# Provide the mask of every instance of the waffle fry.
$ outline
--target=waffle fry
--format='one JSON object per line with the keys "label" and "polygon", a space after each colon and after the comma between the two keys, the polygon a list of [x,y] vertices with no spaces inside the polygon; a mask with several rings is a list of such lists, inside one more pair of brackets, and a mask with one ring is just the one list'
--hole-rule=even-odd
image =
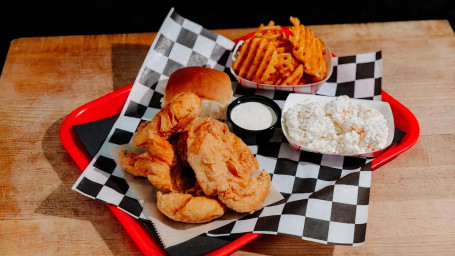
{"label": "waffle fry", "polygon": [[298,82],[303,75],[303,72],[304,68],[302,64],[301,64],[288,76],[287,77],[282,83],[284,85],[290,85],[298,83]]}
{"label": "waffle fry", "polygon": [[232,63],[232,67],[238,74],[240,67],[246,58],[247,57],[246,52],[248,51],[250,42],[251,42],[251,39],[246,39],[248,40],[245,40],[242,46],[243,47],[240,47],[239,51],[236,57],[236,60]]}
{"label": "waffle fry", "polygon": [[252,37],[251,40],[247,55],[246,54],[246,58],[244,62],[240,68],[238,73],[239,73],[240,76],[245,77],[250,66],[253,60],[255,55],[257,52],[257,46],[261,39],[256,37]]}
{"label": "waffle fry", "polygon": [[263,75],[262,76],[261,81],[262,81],[266,84],[274,84],[275,80],[276,81],[278,74],[277,74],[275,66],[277,63],[278,57],[277,59],[277,54],[276,50],[274,51],[273,52],[270,61],[265,70]]}
{"label": "waffle fry", "polygon": [[276,49],[273,44],[268,44],[267,47],[266,51],[263,58],[262,57],[262,61],[259,66],[253,79],[253,81],[257,82],[261,82],[262,81],[262,77],[264,74],[270,62],[271,62],[272,56],[276,51]]}
{"label": "waffle fry", "polygon": [[290,17],[292,25],[289,30],[292,34],[288,36],[283,32],[282,27],[271,21],[266,25],[261,24],[252,37],[246,40],[240,47],[235,60],[232,65],[232,69],[241,77],[257,83],[281,85],[293,85],[304,84],[310,82],[315,82],[323,80],[327,74],[325,59],[326,52],[324,44],[310,29],[301,24],[298,18]]}
{"label": "waffle fry", "polygon": [[315,36],[313,32],[308,28],[301,24],[297,18],[292,17],[290,19],[294,26],[290,29],[293,35],[289,37],[289,41],[294,45],[292,52],[294,57],[304,64],[305,69],[305,73],[314,76],[318,80],[324,79],[327,73],[324,60],[325,48],[321,40]]}
{"label": "waffle fry", "polygon": [[258,47],[257,52],[255,56],[252,64],[249,69],[247,74],[246,77],[248,80],[252,80],[256,73],[264,57],[264,55],[267,49],[268,44],[269,44],[267,39],[266,38],[262,38],[264,39],[261,39]]}

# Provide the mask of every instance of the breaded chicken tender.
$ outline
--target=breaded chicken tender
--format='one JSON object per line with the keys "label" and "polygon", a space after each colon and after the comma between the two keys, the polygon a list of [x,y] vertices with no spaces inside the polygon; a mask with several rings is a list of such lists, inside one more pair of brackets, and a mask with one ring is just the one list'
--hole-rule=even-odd
{"label": "breaded chicken tender", "polygon": [[229,208],[235,211],[240,212],[247,212],[251,213],[258,209],[265,200],[269,192],[270,188],[271,180],[270,176],[268,172],[263,169],[260,175],[256,179],[252,178],[247,178],[246,181],[241,181],[237,180],[237,182],[231,184],[230,188],[225,191],[220,191],[218,195],[218,199],[222,202]]}
{"label": "breaded chicken tender", "polygon": [[147,152],[140,154],[124,151],[119,152],[119,164],[122,169],[135,176],[146,177],[158,189],[157,196],[157,209],[171,219],[182,222],[191,223],[201,223],[208,222],[222,216],[228,208],[238,212],[246,212],[251,213],[257,210],[265,200],[269,192],[271,180],[268,172],[263,170],[257,178],[252,177],[259,167],[258,162],[253,153],[243,141],[230,131],[225,123],[211,118],[204,118],[196,119],[201,111],[201,100],[194,93],[181,93],[164,106],[150,122],[145,122],[140,125],[133,137],[133,145],[140,147],[147,147]]}
{"label": "breaded chicken tender", "polygon": [[181,130],[195,119],[200,114],[202,107],[202,103],[200,98],[196,94],[188,92],[183,92],[174,97],[169,103],[163,106],[161,110],[157,113],[151,121],[142,123],[138,128],[136,132],[133,136],[133,145],[140,147],[145,147],[147,144],[148,131],[153,131],[163,138],[168,139],[173,134]]}
{"label": "breaded chicken tender", "polygon": [[147,177],[150,183],[152,183],[158,189],[168,192],[174,191],[181,192],[193,186],[195,182],[194,178],[191,179],[191,170],[185,172],[186,169],[177,164],[177,159],[172,146],[168,141],[150,130],[147,142],[147,152],[141,154],[137,154],[123,150],[119,154],[119,163],[121,168],[126,171],[135,176]]}
{"label": "breaded chicken tender", "polygon": [[189,223],[204,223],[220,217],[226,212],[226,207],[215,198],[204,196],[193,196],[193,194],[172,192],[165,194],[159,191],[157,193],[157,209],[168,217],[177,221]]}
{"label": "breaded chicken tender", "polygon": [[209,196],[216,196],[231,209],[240,212],[254,212],[264,201],[269,192],[270,184],[270,175],[264,170],[259,177],[255,179],[252,175],[258,168],[258,162],[252,152],[244,142],[234,134],[230,132],[226,124],[214,119],[207,118],[203,118],[193,121],[183,132],[186,138],[186,143],[180,141],[179,146],[184,148],[179,150],[180,157],[187,161],[194,171],[198,182],[204,193]]}

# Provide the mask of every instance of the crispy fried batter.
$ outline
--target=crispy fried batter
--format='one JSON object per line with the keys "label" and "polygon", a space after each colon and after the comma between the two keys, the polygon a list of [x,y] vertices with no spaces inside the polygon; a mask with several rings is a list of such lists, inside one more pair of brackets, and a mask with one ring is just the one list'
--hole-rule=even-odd
{"label": "crispy fried batter", "polygon": [[211,196],[221,196],[219,199],[228,202],[227,206],[232,209],[241,212],[252,212],[256,210],[265,199],[268,194],[270,185],[270,176],[265,170],[257,180],[252,178],[253,173],[258,169],[258,162],[249,148],[242,140],[229,131],[228,127],[223,123],[213,119],[206,118],[196,120],[183,131],[188,133],[186,141],[185,150],[186,159],[194,171],[199,184],[206,195]]}
{"label": "crispy fried batter", "polygon": [[204,196],[195,196],[188,194],[173,192],[164,194],[159,191],[157,193],[157,208],[168,217],[177,221],[189,223],[204,223],[220,217],[226,212],[226,207],[215,198]]}
{"label": "crispy fried batter", "polygon": [[193,93],[182,93],[165,106],[152,121],[140,125],[133,139],[133,145],[147,147],[147,152],[140,154],[124,151],[119,152],[119,163],[122,169],[136,176],[146,177],[158,189],[157,196],[157,207],[164,214],[173,220],[190,223],[201,223],[210,221],[223,215],[227,208],[240,212],[247,212],[251,213],[258,209],[268,195],[270,187],[270,176],[264,169],[257,178],[252,178],[259,165],[257,160],[246,144],[229,130],[226,124],[215,119],[205,118],[194,120],[198,115],[201,109],[200,99]]}
{"label": "crispy fried batter", "polygon": [[219,192],[218,199],[222,202],[229,208],[235,211],[240,212],[247,212],[252,213],[259,208],[266,198],[268,194],[270,187],[271,180],[270,176],[267,171],[263,170],[259,176],[255,179],[251,178],[248,178],[244,180],[237,180],[237,182],[230,183],[230,188],[225,191]]}
{"label": "crispy fried batter", "polygon": [[141,154],[137,154],[123,150],[119,152],[119,164],[122,169],[135,176],[143,177],[147,177],[148,172],[149,168],[148,161],[148,154],[146,153]]}
{"label": "crispy fried batter", "polygon": [[201,187],[205,194],[211,196],[216,195],[217,191],[221,187],[226,186],[226,178],[228,174],[237,177],[251,176],[258,167],[258,163],[253,154],[246,144],[239,138],[230,132],[226,124],[216,120],[208,118],[203,118],[194,121],[183,131],[187,134],[182,156],[191,166],[196,173],[196,177]]}
{"label": "crispy fried batter", "polygon": [[192,171],[182,167],[177,163],[177,159],[172,146],[168,141],[152,131],[149,131],[148,142],[148,149],[146,153],[138,154],[122,150],[119,155],[119,161],[121,168],[135,176],[147,177],[150,183],[159,189],[168,192],[173,191],[182,192],[192,187],[195,183],[195,179],[191,177]]}
{"label": "crispy fried batter", "polygon": [[171,135],[181,130],[196,118],[200,113],[202,109],[202,103],[200,98],[195,93],[185,92],[178,95],[161,109],[154,117],[151,121],[142,123],[138,128],[133,137],[133,145],[140,147],[145,147],[147,144],[148,131],[153,131],[165,139],[169,138]]}

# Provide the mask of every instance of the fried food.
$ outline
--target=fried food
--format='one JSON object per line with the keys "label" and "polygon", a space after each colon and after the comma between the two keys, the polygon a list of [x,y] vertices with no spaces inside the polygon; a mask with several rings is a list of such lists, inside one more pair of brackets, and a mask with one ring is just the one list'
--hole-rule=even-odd
{"label": "fried food", "polygon": [[258,162],[249,148],[240,138],[230,132],[226,124],[216,120],[208,118],[196,120],[185,129],[184,133],[187,133],[186,142],[184,150],[185,159],[193,169],[199,184],[204,193],[209,196],[216,196],[231,209],[240,212],[254,212],[262,204],[269,192],[270,184],[270,175],[264,170],[256,180],[252,176],[258,168]]}
{"label": "fried food", "polygon": [[182,152],[181,158],[189,164],[193,169],[200,186],[206,195],[211,196],[215,196],[218,190],[225,190],[227,183],[225,178],[230,174],[236,177],[251,176],[258,167],[258,163],[252,152],[242,140],[230,132],[226,124],[210,118],[204,118],[193,121],[183,132],[185,141],[181,142]]}
{"label": "fried food", "polygon": [[147,170],[149,169],[148,162],[148,155],[147,153],[139,154],[132,153],[125,150],[121,150],[119,154],[119,164],[122,169],[135,176],[143,177],[147,177],[149,171]]}
{"label": "fried food", "polygon": [[204,223],[220,217],[225,214],[226,208],[220,201],[215,198],[206,196],[193,196],[192,194],[186,193],[171,192],[166,194],[159,191],[157,193],[157,209],[168,217],[174,220],[189,223]]}
{"label": "fried food", "polygon": [[190,92],[185,92],[179,94],[176,96],[158,112],[152,120],[148,122],[143,122],[138,128],[136,132],[133,136],[133,145],[140,147],[145,147],[147,143],[148,132],[153,131],[165,139],[169,138],[173,134],[181,130],[191,122],[200,114],[202,107],[201,99],[195,94]]}
{"label": "fried food", "polygon": [[324,45],[321,40],[314,35],[313,31],[301,24],[299,20],[294,17],[289,18],[293,24],[293,27],[289,29],[294,35],[289,36],[289,40],[294,47],[292,51],[294,57],[302,63],[304,64],[305,69],[305,73],[314,76],[316,79],[321,80],[326,76],[327,72],[324,59],[325,49]]}
{"label": "fried food", "polygon": [[265,200],[269,192],[270,188],[271,179],[269,173],[263,169],[260,174],[256,179],[250,178],[243,180],[236,179],[237,182],[232,183],[229,188],[225,191],[220,191],[218,194],[218,199],[222,202],[229,208],[235,211],[240,212],[247,212],[251,213],[258,209]]}
{"label": "fried food", "polygon": [[124,150],[119,153],[119,164],[122,169],[135,176],[147,177],[151,184],[157,188],[157,204],[158,210],[173,220],[189,223],[201,223],[210,221],[223,215],[228,208],[238,212],[246,212],[251,213],[258,209],[265,200],[269,192],[271,180],[267,171],[263,170],[257,178],[253,178],[254,173],[258,170],[259,164],[253,153],[244,142],[230,131],[225,123],[211,118],[204,118],[196,119],[201,109],[201,102],[197,95],[190,93],[182,93],[165,105],[161,111],[149,122],[141,124],[133,138],[133,145],[147,148],[147,152],[140,154],[133,153]]}
{"label": "fried food", "polygon": [[175,190],[172,185],[172,182],[170,177],[171,167],[162,161],[158,161],[154,162],[148,154],[149,153],[137,154],[123,150],[119,154],[119,162],[122,169],[135,176],[143,177],[147,177],[149,182],[159,189],[166,191],[171,191]]}
{"label": "fried food", "polygon": [[295,85],[321,81],[326,77],[327,73],[325,60],[326,50],[323,42],[308,28],[301,24],[298,18],[290,17],[290,21],[294,25],[288,29],[292,34],[288,35],[284,32],[281,26],[276,25],[271,20],[267,26],[261,24],[255,34],[250,38],[246,39],[239,49],[232,64],[232,68],[238,76],[258,83],[280,85]]}
{"label": "fried food", "polygon": [[137,154],[123,150],[119,154],[119,163],[121,168],[126,171],[135,176],[145,177],[157,188],[164,191],[169,192],[173,191],[178,192],[182,192],[194,186],[195,179],[191,177],[192,171],[181,166],[177,163],[177,159],[172,146],[168,141],[152,131],[149,131],[147,152],[141,154]]}

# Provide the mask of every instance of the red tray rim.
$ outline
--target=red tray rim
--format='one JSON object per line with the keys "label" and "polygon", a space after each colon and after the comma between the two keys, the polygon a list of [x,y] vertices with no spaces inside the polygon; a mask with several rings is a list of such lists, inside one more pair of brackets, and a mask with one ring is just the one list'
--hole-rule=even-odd
{"label": "red tray rim", "polygon": [[[72,127],[76,125],[91,122],[112,116],[120,113],[133,85],[134,84],[130,84],[83,105],[74,110],[66,117],[61,126],[60,131],[60,139],[64,148],[75,162],[82,172],[90,163],[91,157],[85,149]],[[419,136],[420,130],[418,122],[414,115],[407,108],[383,90],[382,93],[382,100],[388,102],[391,106],[395,122],[395,127],[407,133],[400,141],[372,161],[372,170],[376,169],[412,147],[417,141]],[[169,254],[150,235],[148,231],[135,219],[113,205],[108,205],[109,208],[122,225],[141,251],[146,255]],[[248,233],[230,243],[211,252],[206,255],[229,255],[254,240],[262,234],[256,233]]]}

